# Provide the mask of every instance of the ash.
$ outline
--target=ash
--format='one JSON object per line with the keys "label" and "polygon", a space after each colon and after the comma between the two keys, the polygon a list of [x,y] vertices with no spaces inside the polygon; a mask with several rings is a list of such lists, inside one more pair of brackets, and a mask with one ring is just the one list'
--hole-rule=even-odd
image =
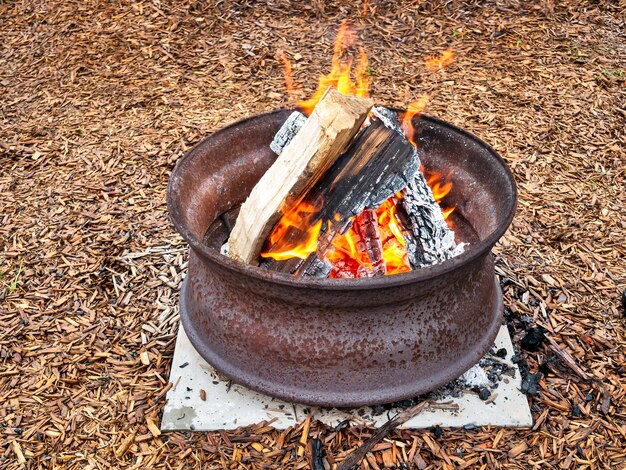
{"label": "ash", "polygon": [[[492,348],[479,363],[472,367],[460,377],[447,385],[428,394],[427,398],[439,400],[449,397],[458,397],[465,392],[477,393],[481,398],[486,400],[495,393],[500,383],[509,378],[514,378],[516,373],[514,365],[511,361],[505,358],[513,356],[513,351],[508,351],[503,348],[498,350]],[[482,397],[486,395],[485,389],[489,392],[486,398]]]}
{"label": "ash", "polygon": [[478,364],[474,366],[461,376],[458,380],[465,383],[467,386],[474,387],[484,387],[489,385],[489,380],[487,374],[483,368]]}
{"label": "ash", "polygon": [[460,377],[444,386],[427,394],[410,399],[383,405],[378,405],[371,408],[371,416],[377,416],[386,412],[393,412],[408,408],[426,399],[441,402],[451,398],[458,398],[465,394],[475,394],[488,403],[494,401],[497,396],[497,389],[501,383],[515,377],[515,366],[510,360],[514,353],[504,348],[498,349],[492,347],[479,363],[472,367]]}

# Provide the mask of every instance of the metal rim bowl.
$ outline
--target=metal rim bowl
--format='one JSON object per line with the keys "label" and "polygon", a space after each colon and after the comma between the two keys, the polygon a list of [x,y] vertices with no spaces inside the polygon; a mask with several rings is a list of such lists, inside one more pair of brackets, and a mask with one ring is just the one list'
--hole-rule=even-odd
{"label": "metal rim bowl", "polygon": [[180,310],[181,322],[193,346],[216,370],[238,383],[280,399],[307,404],[342,407],[388,403],[424,394],[455,379],[477,362],[491,346],[501,323],[502,295],[495,279],[491,249],[512,222],[517,196],[514,180],[504,161],[491,147],[467,132],[435,118],[423,115],[415,124],[417,149],[426,168],[448,172],[454,185],[447,202],[454,206],[461,240],[471,240],[464,254],[437,265],[402,274],[368,279],[319,279],[295,277],[240,263],[220,254],[219,247],[204,240],[205,232],[225,213],[240,205],[276,157],[268,144],[291,110],[278,110],[239,121],[204,138],[179,161],[171,175],[167,196],[171,221],[191,247],[188,274],[181,291]]}

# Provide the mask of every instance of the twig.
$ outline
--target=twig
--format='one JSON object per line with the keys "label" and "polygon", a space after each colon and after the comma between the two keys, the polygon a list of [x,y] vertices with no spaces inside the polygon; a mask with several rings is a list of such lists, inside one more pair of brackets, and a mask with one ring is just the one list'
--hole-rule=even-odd
{"label": "twig", "polygon": [[358,448],[340,463],[336,470],[349,470],[359,463],[360,460],[379,442],[397,427],[409,420],[420,413],[429,406],[430,402],[424,401],[405,410],[397,415],[382,426]]}
{"label": "twig", "polygon": [[432,410],[439,409],[439,410],[443,410],[458,411],[459,409],[459,405],[454,403],[451,401],[448,401],[444,402],[429,402],[428,408]]}
{"label": "twig", "polygon": [[602,401],[600,409],[603,414],[608,414],[611,400],[607,389],[604,383],[600,380],[590,376],[578,365],[573,357],[566,351],[558,345],[554,339],[547,335],[546,336],[551,350],[561,358],[566,365],[583,380],[597,384],[602,391]]}
{"label": "twig", "polygon": [[507,366],[509,368],[513,368],[516,366],[511,362],[506,360],[498,357],[492,354],[487,354],[487,356],[490,360],[499,364]]}
{"label": "twig", "polygon": [[578,365],[573,357],[566,351],[558,345],[554,339],[547,335],[546,336],[551,350],[557,354],[570,368],[574,372],[583,380],[588,381],[592,378],[584,371]]}

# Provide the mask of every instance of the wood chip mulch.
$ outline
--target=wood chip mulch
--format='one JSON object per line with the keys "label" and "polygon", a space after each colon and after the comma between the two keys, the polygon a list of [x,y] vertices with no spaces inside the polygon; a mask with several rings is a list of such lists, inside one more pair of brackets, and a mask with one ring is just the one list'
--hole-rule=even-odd
{"label": "wood chip mulch", "polygon": [[[186,246],[168,222],[165,193],[169,173],[182,154],[207,133],[244,116],[290,104],[283,85],[279,48],[293,60],[295,79],[310,93],[319,74],[328,69],[335,31],[344,17],[358,25],[370,59],[374,97],[381,103],[404,106],[423,92],[433,97],[428,112],[474,132],[501,152],[515,174],[520,194],[518,213],[510,231],[497,247],[497,269],[505,292],[506,312],[517,345],[530,328],[543,327],[554,343],[543,341],[535,352],[519,351],[535,422],[533,429],[475,428],[393,432],[366,456],[361,468],[625,468],[626,457],[624,313],[620,299],[626,284],[626,46],[624,5],[614,1],[452,1],[286,2],[163,0],[129,2],[8,0],[0,3],[0,452],[0,468],[334,468],[375,431],[351,427],[336,430],[308,421],[281,433],[264,423],[234,432],[160,434],[159,427],[178,321],[177,296],[186,268]],[[450,47],[456,51],[457,61],[445,70],[428,73],[422,59]],[[567,365],[565,352],[588,380]]]}

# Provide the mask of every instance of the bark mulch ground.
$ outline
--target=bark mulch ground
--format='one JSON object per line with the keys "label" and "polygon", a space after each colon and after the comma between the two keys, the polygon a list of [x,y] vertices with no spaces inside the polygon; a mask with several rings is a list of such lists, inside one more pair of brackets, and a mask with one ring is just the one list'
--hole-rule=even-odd
{"label": "bark mulch ground", "polygon": [[[495,147],[507,160],[519,185],[520,203],[513,227],[497,247],[497,268],[505,292],[506,314],[518,345],[529,328],[543,327],[556,346],[544,341],[536,351],[519,351],[535,422],[533,429],[513,430],[487,427],[455,430],[394,431],[368,454],[362,468],[524,468],[553,465],[563,468],[624,468],[626,461],[624,314],[620,298],[626,284],[626,134],[626,45],[623,3],[606,1],[451,1],[287,2],[159,0],[134,2],[9,0],[0,3],[0,274],[0,468],[319,468],[312,449],[323,452],[323,467],[332,468],[374,432],[361,428],[331,429],[309,421],[281,433],[264,424],[228,433],[160,433],[157,427],[164,401],[177,326],[177,296],[186,268],[186,247],[169,223],[164,199],[168,174],[187,149],[212,130],[250,114],[289,105],[276,52],[282,48],[293,61],[295,77],[310,93],[320,72],[328,70],[334,35],[342,18],[354,20],[369,55],[374,97],[381,103],[402,106],[424,92],[433,96],[428,112],[470,130]],[[457,61],[445,70],[427,73],[422,59],[449,47],[457,51]],[[562,358],[566,350],[589,380],[583,380]]]}

